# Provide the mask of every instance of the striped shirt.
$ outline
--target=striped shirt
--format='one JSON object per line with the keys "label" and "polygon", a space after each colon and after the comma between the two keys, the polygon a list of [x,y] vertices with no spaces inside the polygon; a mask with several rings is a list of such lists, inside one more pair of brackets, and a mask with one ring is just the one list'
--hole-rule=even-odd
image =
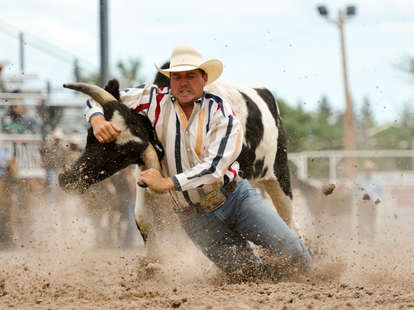
{"label": "striped shirt", "polygon": [[[195,101],[191,116],[188,120],[178,102],[171,94],[169,88],[159,88],[155,85],[146,84],[138,87],[122,90],[120,94],[121,101],[135,113],[141,113],[147,116],[155,129],[159,139],[164,147],[166,155],[161,163],[163,176],[171,177],[175,185],[175,191],[170,191],[176,208],[181,209],[197,204],[200,200],[200,195],[205,194],[226,184],[231,181],[238,175],[239,165],[236,160],[240,153],[242,146],[243,133],[241,124],[229,104],[216,95],[209,93],[204,93],[202,97]],[[91,100],[84,112],[88,121],[94,113],[102,113],[102,106]]]}

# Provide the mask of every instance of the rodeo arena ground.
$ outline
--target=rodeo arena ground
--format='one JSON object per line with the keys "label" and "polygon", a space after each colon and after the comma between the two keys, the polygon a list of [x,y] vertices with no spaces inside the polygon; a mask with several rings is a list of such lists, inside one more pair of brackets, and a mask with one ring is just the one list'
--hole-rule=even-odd
{"label": "rodeo arena ground", "polygon": [[[3,131],[0,135],[1,182],[0,213],[0,309],[164,309],[169,308],[194,309],[414,309],[414,171],[397,170],[394,163],[399,160],[414,160],[413,151],[333,151],[288,153],[293,196],[293,220],[296,231],[312,253],[313,265],[309,271],[294,277],[273,278],[260,275],[246,279],[229,279],[197,249],[183,231],[171,209],[169,196],[155,194],[136,186],[137,165],[133,165],[94,185],[82,194],[63,191],[57,177],[78,158],[85,147],[88,125],[83,115],[87,96],[63,88],[53,96],[42,91],[1,94],[0,114],[3,130],[13,106],[23,105],[24,118],[33,128],[32,132],[12,133]],[[376,197],[363,194],[356,180],[345,177],[344,169],[346,160],[358,161],[365,170],[373,170],[379,187]],[[152,251],[144,241],[135,221],[134,209],[136,205],[155,204],[160,212],[152,217],[154,226]],[[325,176],[312,177],[308,169],[318,161],[326,169]],[[272,206],[272,199],[260,183],[253,183],[257,190]],[[259,247],[253,248],[270,267],[275,264]],[[377,161],[386,162],[385,169],[374,169]]]}

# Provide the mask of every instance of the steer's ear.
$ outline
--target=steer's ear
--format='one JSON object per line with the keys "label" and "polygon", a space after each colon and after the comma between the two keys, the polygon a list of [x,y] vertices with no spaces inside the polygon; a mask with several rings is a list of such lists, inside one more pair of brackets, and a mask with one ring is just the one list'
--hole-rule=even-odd
{"label": "steer's ear", "polygon": [[112,79],[110,80],[109,80],[104,89],[108,92],[112,94],[119,102],[120,99],[120,94],[119,87],[120,89],[119,82],[117,79]]}

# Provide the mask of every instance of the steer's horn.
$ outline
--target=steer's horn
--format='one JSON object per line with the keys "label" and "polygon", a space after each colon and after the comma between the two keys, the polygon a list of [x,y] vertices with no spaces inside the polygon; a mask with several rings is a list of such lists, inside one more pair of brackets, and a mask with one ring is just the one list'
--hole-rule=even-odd
{"label": "steer's horn", "polygon": [[[154,148],[150,142],[148,146],[141,155],[141,158],[144,163],[144,169],[154,168],[155,169],[159,171],[161,170],[161,169],[157,154]],[[140,187],[146,188],[148,186],[143,182],[137,182]]]}
{"label": "steer's horn", "polygon": [[116,101],[118,100],[111,94],[104,89],[95,85],[91,84],[83,83],[69,83],[67,84],[63,84],[64,89],[65,88],[69,88],[74,90],[79,91],[91,97],[96,101],[103,106],[106,103]]}

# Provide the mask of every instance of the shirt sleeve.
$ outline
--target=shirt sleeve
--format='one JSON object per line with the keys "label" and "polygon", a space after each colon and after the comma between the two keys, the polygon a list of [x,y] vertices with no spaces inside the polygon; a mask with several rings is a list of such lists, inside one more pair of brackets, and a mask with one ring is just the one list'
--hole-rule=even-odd
{"label": "shirt sleeve", "polygon": [[[136,113],[141,113],[145,115],[149,107],[152,98],[152,94],[157,90],[157,86],[150,84],[143,84],[139,86],[134,88],[127,88],[120,91],[120,96],[121,102],[132,110]],[[88,99],[84,113],[85,118],[89,122],[92,117],[97,114],[104,114],[102,106],[93,99]]]}
{"label": "shirt sleeve", "polygon": [[217,109],[214,115],[215,120],[206,137],[205,145],[202,162],[192,168],[174,176],[172,178],[177,190],[183,191],[196,188],[196,187],[208,184],[212,184],[216,182],[223,183],[223,176],[229,172],[233,166],[238,167],[238,163],[235,161],[241,152],[243,132],[241,124],[239,120],[232,112],[230,106],[224,107]]}

